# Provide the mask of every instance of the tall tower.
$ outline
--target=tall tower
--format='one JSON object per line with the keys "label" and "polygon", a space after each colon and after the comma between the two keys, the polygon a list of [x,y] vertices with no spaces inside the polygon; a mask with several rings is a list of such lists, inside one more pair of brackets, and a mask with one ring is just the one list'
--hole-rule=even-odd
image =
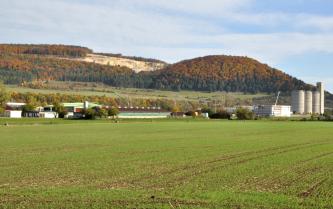
{"label": "tall tower", "polygon": [[322,82],[318,82],[317,85],[317,89],[320,93],[320,114],[324,114],[325,108],[325,91],[324,86]]}

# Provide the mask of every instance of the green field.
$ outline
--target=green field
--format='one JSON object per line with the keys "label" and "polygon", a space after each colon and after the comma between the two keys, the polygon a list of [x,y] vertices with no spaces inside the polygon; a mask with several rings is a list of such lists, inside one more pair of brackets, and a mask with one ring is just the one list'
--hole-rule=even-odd
{"label": "green field", "polygon": [[2,125],[5,120],[1,118],[0,136],[0,208],[238,208],[333,208],[333,123],[318,122],[224,121],[171,121],[167,120],[155,121],[143,121],[114,123],[107,121],[56,121],[51,125],[51,121],[20,124],[16,121],[6,120],[10,126]]}

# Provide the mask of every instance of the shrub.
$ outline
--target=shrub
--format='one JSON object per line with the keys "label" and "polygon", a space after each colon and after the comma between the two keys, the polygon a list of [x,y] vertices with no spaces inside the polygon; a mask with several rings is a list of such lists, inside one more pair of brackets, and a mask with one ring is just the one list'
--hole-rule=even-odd
{"label": "shrub", "polygon": [[4,108],[0,106],[0,115],[2,115],[5,111],[5,109]]}
{"label": "shrub", "polygon": [[199,116],[198,115],[198,113],[194,111],[189,111],[185,113],[186,116],[195,117]]}
{"label": "shrub", "polygon": [[210,117],[215,113],[209,108],[204,108],[200,111],[203,113],[208,113],[209,117]]}
{"label": "shrub", "polygon": [[87,109],[82,111],[83,117],[84,119],[91,120],[95,120],[96,118],[96,110],[91,108]]}
{"label": "shrub", "polygon": [[119,114],[119,110],[120,109],[113,107],[112,108],[108,110],[108,116],[113,117],[117,116]]}
{"label": "shrub", "polygon": [[34,105],[30,104],[27,104],[22,107],[22,111],[23,113],[31,111],[35,111],[35,107],[36,108]]}
{"label": "shrub", "polygon": [[97,110],[97,115],[101,118],[109,116],[108,115],[108,111],[104,109],[100,108]]}
{"label": "shrub", "polygon": [[220,111],[211,115],[210,118],[213,119],[228,119],[230,120],[231,118],[231,114],[226,111],[222,110],[224,111]]}
{"label": "shrub", "polygon": [[58,117],[60,118],[64,118],[67,114],[67,110],[66,109],[62,104],[57,103],[53,105],[53,110],[58,113]]}
{"label": "shrub", "polygon": [[239,121],[240,120],[253,120],[254,118],[254,113],[251,111],[245,108],[238,108],[236,111],[236,115]]}

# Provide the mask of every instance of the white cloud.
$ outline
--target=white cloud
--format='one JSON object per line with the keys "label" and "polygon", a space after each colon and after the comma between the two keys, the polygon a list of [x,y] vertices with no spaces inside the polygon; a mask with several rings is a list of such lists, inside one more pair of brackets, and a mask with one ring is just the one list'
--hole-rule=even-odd
{"label": "white cloud", "polygon": [[269,34],[232,34],[222,35],[214,38],[216,42],[221,43],[226,49],[230,50],[233,54],[252,55],[268,62],[276,64],[276,63],[289,56],[296,55],[308,52],[322,52],[333,53],[333,47],[326,47],[329,45],[333,45],[333,37],[328,34],[319,34],[311,35],[313,34],[290,33],[273,33]]}
{"label": "white cloud", "polygon": [[[250,56],[272,65],[276,64],[287,57],[309,52],[320,52],[333,53],[333,16],[324,16],[308,14],[274,13],[251,12],[250,8],[254,0],[115,0],[110,1],[102,0],[93,1],[71,0],[1,0],[0,15],[0,42],[58,43],[84,45],[92,48],[97,51],[118,52],[130,55],[154,57],[173,62],[178,60],[211,54],[226,54]],[[261,33],[248,31],[251,27],[258,28]],[[235,30],[232,26],[238,26]]]}
{"label": "white cloud", "polygon": [[305,15],[300,15],[299,18],[301,19],[300,22],[300,26],[304,27],[308,27],[323,31],[327,32],[328,31],[333,31],[333,16],[323,16]]}
{"label": "white cloud", "polygon": [[[165,9],[173,10],[182,12],[187,13],[197,14],[210,15],[219,15],[224,12],[229,11],[239,10],[241,8],[246,7],[254,0],[211,0],[207,1],[199,0],[146,0],[133,0],[137,4],[150,5],[154,7],[159,7]],[[131,5],[133,2],[131,0]]]}

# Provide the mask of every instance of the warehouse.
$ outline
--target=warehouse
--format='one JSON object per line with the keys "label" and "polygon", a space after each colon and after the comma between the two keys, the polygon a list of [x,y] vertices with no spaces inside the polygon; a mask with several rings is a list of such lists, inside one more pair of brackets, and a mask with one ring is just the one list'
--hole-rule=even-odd
{"label": "warehouse", "polygon": [[171,112],[163,110],[159,107],[119,107],[119,112],[118,118],[129,119],[151,119],[166,118],[170,117]]}
{"label": "warehouse", "polygon": [[279,105],[259,105],[254,107],[254,111],[257,116],[262,117],[291,117],[291,106]]}

